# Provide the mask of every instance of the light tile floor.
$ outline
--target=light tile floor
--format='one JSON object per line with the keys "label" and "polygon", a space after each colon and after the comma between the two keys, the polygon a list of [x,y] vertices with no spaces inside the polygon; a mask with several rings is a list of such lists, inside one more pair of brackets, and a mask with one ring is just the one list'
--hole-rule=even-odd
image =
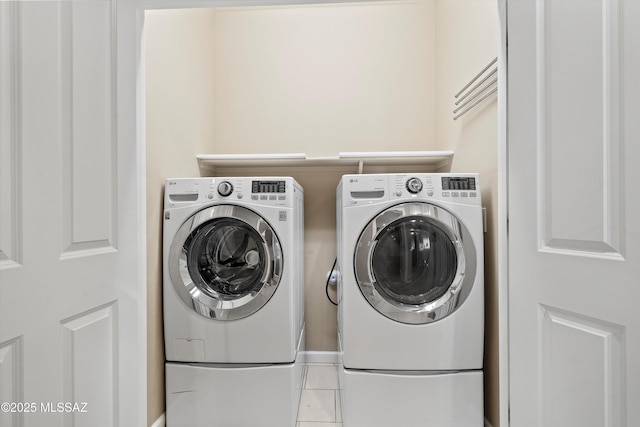
{"label": "light tile floor", "polygon": [[337,365],[311,364],[306,367],[305,375],[300,403],[298,411],[297,423],[297,427],[342,427],[342,421],[337,370]]}

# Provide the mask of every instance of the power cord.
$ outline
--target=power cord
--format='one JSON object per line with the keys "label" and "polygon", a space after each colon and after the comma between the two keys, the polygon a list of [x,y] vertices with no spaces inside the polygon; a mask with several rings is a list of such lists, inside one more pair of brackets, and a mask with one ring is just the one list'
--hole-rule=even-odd
{"label": "power cord", "polygon": [[335,307],[339,304],[335,302],[331,299],[331,298],[328,291],[329,285],[329,283],[335,269],[337,262],[337,257],[334,261],[333,265],[329,274],[327,278],[325,289],[325,292],[328,299]]}

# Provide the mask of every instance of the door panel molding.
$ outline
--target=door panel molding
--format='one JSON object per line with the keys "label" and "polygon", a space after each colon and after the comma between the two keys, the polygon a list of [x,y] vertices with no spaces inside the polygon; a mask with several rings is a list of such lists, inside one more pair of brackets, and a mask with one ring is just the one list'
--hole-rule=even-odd
{"label": "door panel molding", "polygon": [[[538,393],[541,426],[570,425],[616,427],[624,425],[625,413],[625,380],[627,371],[625,359],[626,347],[625,327],[564,310],[539,304],[538,346],[540,370]],[[568,395],[572,396],[572,405],[566,405]],[[593,404],[600,401],[601,406]]]}
{"label": "door panel molding", "polygon": [[21,266],[23,257],[23,231],[22,219],[23,215],[22,190],[21,111],[21,69],[20,54],[21,50],[19,4],[15,2],[1,2],[0,7],[0,91],[3,95],[0,99],[0,256],[0,270]]}
{"label": "door panel molding", "polygon": [[[24,378],[23,371],[24,367],[23,338],[24,337],[20,336],[4,342],[0,344],[0,377],[2,380],[0,383],[0,402],[19,402],[24,403],[23,393],[24,387]],[[13,412],[0,411],[0,425],[14,427],[23,427],[23,414],[21,411]]]}
{"label": "door panel molding", "polygon": [[581,3],[580,24],[576,25],[575,31],[567,32],[564,25],[576,9],[569,1],[550,2],[537,0],[537,124],[538,198],[538,247],[540,251],[571,255],[624,260],[624,253],[622,188],[624,184],[622,166],[622,137],[621,38],[619,32],[621,9],[620,2],[607,0]]}
{"label": "door panel molding", "polygon": [[66,259],[112,252],[117,249],[117,130],[116,111],[117,101],[116,20],[116,3],[112,1],[63,2],[60,7],[60,26],[62,77],[62,108],[63,174],[64,223],[63,228],[63,251],[60,258]]}
{"label": "door panel molding", "polygon": [[63,329],[64,364],[63,369],[63,395],[65,402],[79,403],[81,410],[84,403],[92,402],[90,407],[85,406],[86,412],[81,411],[65,413],[65,423],[69,425],[84,425],[88,426],[107,425],[116,425],[118,418],[118,389],[117,385],[118,371],[118,327],[117,304],[115,301],[87,311],[60,322]]}

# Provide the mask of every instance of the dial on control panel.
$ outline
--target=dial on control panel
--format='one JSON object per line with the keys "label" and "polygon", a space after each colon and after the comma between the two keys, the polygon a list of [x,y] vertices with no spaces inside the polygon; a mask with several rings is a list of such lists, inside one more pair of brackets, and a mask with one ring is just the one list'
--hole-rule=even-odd
{"label": "dial on control panel", "polygon": [[420,192],[422,190],[423,186],[422,181],[418,178],[411,178],[407,181],[406,186],[407,190],[411,193],[416,194]]}
{"label": "dial on control panel", "polygon": [[226,181],[222,181],[218,186],[217,190],[220,195],[224,197],[229,196],[233,191],[233,186],[230,182]]}

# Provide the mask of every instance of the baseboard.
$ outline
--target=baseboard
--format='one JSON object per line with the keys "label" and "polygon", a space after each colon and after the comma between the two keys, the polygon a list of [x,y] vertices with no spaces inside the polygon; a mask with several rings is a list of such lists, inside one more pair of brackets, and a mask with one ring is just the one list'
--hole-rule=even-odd
{"label": "baseboard", "polygon": [[340,362],[340,353],[336,351],[303,351],[301,355],[301,359],[307,364],[333,364],[338,365]]}
{"label": "baseboard", "polygon": [[165,427],[166,423],[165,419],[165,415],[164,413],[149,427]]}

